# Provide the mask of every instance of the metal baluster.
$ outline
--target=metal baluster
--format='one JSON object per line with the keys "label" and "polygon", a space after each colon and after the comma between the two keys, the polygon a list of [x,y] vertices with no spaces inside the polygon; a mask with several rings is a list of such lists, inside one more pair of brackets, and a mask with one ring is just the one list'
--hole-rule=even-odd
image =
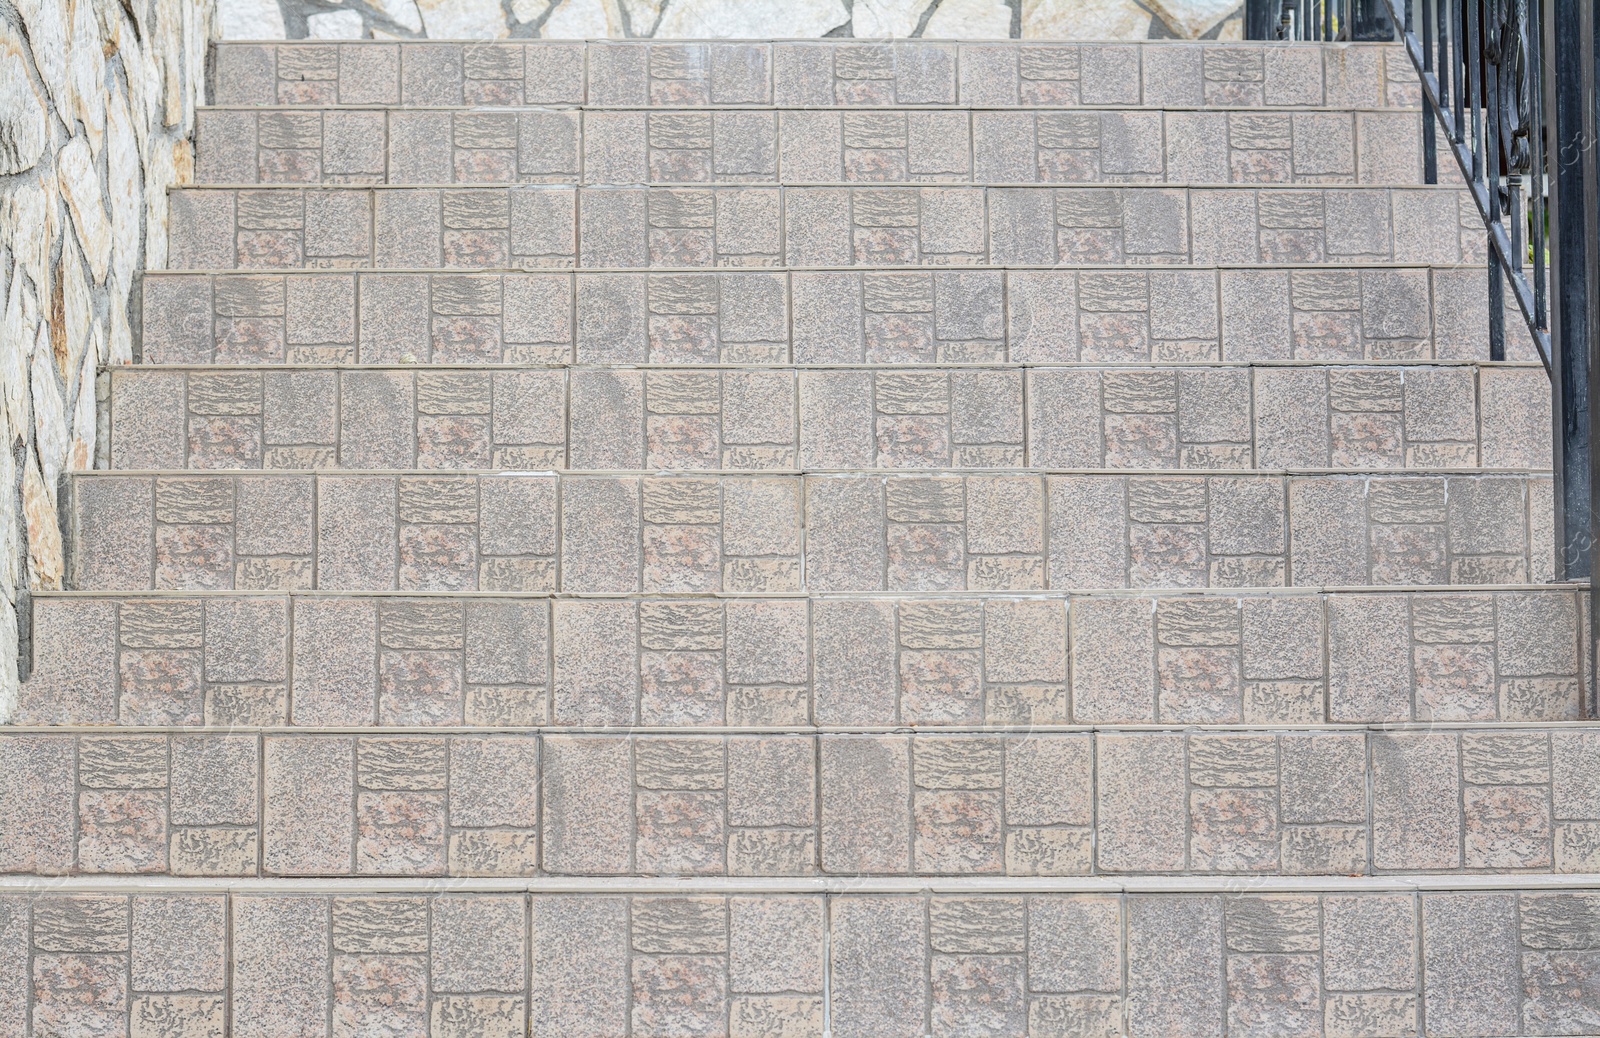
{"label": "metal baluster", "polygon": [[1506,213],[1511,254],[1506,259],[1514,277],[1524,277],[1526,228],[1522,223],[1523,205],[1523,181],[1517,155],[1517,128],[1528,131],[1521,112],[1521,82],[1517,74],[1522,55],[1523,42],[1520,9],[1522,0],[1494,0],[1501,7],[1499,52],[1501,61],[1497,78],[1497,162],[1503,158],[1506,183]]}
{"label": "metal baluster", "polygon": [[1517,163],[1517,143],[1516,130],[1519,125],[1526,131],[1527,127],[1520,123],[1521,85],[1516,75],[1522,44],[1519,13],[1520,0],[1492,0],[1501,10],[1497,19],[1500,63],[1497,71],[1495,93],[1496,133],[1496,163],[1506,181],[1505,203],[1511,254],[1505,258],[1514,278],[1523,276],[1525,228],[1521,225],[1522,203],[1522,179]]}
{"label": "metal baluster", "polygon": [[1548,293],[1545,257],[1545,201],[1546,171],[1545,152],[1547,144],[1541,77],[1543,54],[1540,9],[1541,0],[1526,0],[1526,31],[1529,56],[1526,73],[1529,78],[1530,104],[1529,140],[1531,167],[1530,173],[1529,236],[1532,246],[1534,304],[1537,328],[1548,330]]}
{"label": "metal baluster", "polygon": [[[1494,62],[1490,68],[1483,68],[1483,166],[1487,200],[1487,218],[1491,226],[1502,219],[1500,196],[1501,188],[1499,94],[1500,64]],[[1490,325],[1489,331],[1490,361],[1505,360],[1504,300],[1504,283],[1500,257],[1491,231],[1487,240]],[[1495,0],[1483,0],[1481,9],[1482,19],[1480,25],[1485,43],[1483,54],[1491,59],[1499,50]],[[1502,53],[1499,61],[1507,60]]]}
{"label": "metal baluster", "polygon": [[1519,174],[1507,175],[1507,197],[1511,251],[1510,264],[1513,275],[1522,275],[1524,271],[1525,231],[1521,218],[1522,208],[1523,177]]}
{"label": "metal baluster", "polygon": [[[1498,11],[1500,0],[1482,0],[1482,30],[1485,46],[1483,52],[1485,59],[1483,90],[1484,136],[1482,144],[1484,155],[1484,178],[1487,189],[1487,216],[1490,224],[1499,222],[1503,216],[1500,199],[1501,179],[1504,172],[1501,162],[1503,148],[1500,87],[1503,67],[1509,57],[1501,52]],[[1491,259],[1493,259],[1493,248],[1491,242]]]}
{"label": "metal baluster", "polygon": [[1481,68],[1481,52],[1478,28],[1478,12],[1481,0],[1463,0],[1466,26],[1466,45],[1463,52],[1467,90],[1466,102],[1470,117],[1470,131],[1465,126],[1462,130],[1464,137],[1469,131],[1471,136],[1466,142],[1471,154],[1470,178],[1475,183],[1481,182],[1483,174],[1481,160],[1481,96],[1479,80]]}
{"label": "metal baluster", "polygon": [[[1432,103],[1424,88],[1422,102],[1422,123],[1423,177],[1425,184],[1438,184],[1435,129],[1436,117]],[[1433,18],[1431,17],[1434,0],[1417,0],[1421,5],[1421,20],[1422,30],[1421,49],[1424,61],[1424,72],[1433,71],[1432,28]],[[1408,0],[1407,9],[1409,23],[1412,0]]]}
{"label": "metal baluster", "polygon": [[1445,109],[1449,109],[1452,93],[1450,87],[1450,73],[1452,68],[1450,42],[1449,0],[1438,0],[1437,16],[1438,26],[1438,51],[1436,65],[1436,70],[1438,81],[1438,94],[1440,106]]}
{"label": "metal baluster", "polygon": [[[1475,82],[1474,66],[1482,56],[1479,47],[1476,11],[1478,0],[1460,0],[1460,20],[1463,36],[1461,68],[1461,98],[1463,117],[1459,130],[1459,135],[1470,160],[1474,152],[1472,131]],[[1468,178],[1476,180],[1476,174],[1471,170],[1469,162]]]}
{"label": "metal baluster", "polygon": [[1464,101],[1466,93],[1465,68],[1470,45],[1465,32],[1465,0],[1449,0],[1452,10],[1452,30],[1457,41],[1457,60],[1452,63],[1452,76],[1454,80],[1453,100],[1454,104],[1453,143],[1462,144],[1464,132]]}

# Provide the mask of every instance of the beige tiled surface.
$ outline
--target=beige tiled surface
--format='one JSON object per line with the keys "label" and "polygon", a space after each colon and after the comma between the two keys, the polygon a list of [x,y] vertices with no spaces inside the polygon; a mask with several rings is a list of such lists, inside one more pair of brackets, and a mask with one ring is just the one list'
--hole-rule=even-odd
{"label": "beige tiled surface", "polygon": [[101,471],[65,483],[72,590],[36,601],[19,722],[0,743],[0,1033],[245,1036],[782,1035],[1538,1035],[1595,1029],[1600,739],[1585,720],[1584,593],[1552,578],[1546,376],[1530,363],[1487,364],[1481,233],[1458,192],[1417,183],[1408,80],[1394,48],[849,43],[223,45],[194,188],[175,194],[172,269],[145,278],[142,368],[111,372]]}

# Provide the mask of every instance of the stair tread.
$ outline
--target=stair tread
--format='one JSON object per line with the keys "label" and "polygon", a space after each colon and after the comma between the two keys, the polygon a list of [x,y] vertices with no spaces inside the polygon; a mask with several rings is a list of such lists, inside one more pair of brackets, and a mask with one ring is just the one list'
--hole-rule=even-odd
{"label": "stair tread", "polygon": [[871,182],[878,185],[1130,182],[1420,184],[1424,181],[1420,127],[1414,109],[1215,109],[951,108],[910,110],[770,107],[710,108],[421,108],[409,106],[361,109],[205,108],[198,113],[196,181],[210,185],[300,182],[332,184],[530,183],[639,184]]}
{"label": "stair tread", "polygon": [[[1483,268],[1375,265],[1342,270],[1319,267],[1143,267],[880,272],[855,270],[524,272],[148,272],[144,284],[143,358],[156,361],[564,362],[699,363],[708,361],[902,364],[960,362],[1133,362],[1223,359],[1394,362],[1488,358],[1487,305]],[[1508,357],[1536,361],[1531,339],[1509,336]]]}
{"label": "stair tread", "polygon": [[[615,595],[376,592],[58,592],[36,597],[31,658],[35,668],[14,721],[23,724],[343,724],[366,729],[401,716],[414,724],[668,726],[824,724],[948,726],[1183,723],[1318,724],[1460,720],[1554,722],[1582,716],[1584,586],[1524,585],[1517,587],[1232,588],[1228,589],[810,594],[743,596],[673,592]],[[415,682],[442,698],[382,707],[382,697]],[[1189,687],[1195,702],[1162,702]],[[405,662],[413,656],[427,668],[411,676]]]}
{"label": "stair tread", "polygon": [[1224,366],[1199,362],[1187,365],[1067,367],[1040,365],[882,370],[867,366],[809,369],[792,366],[675,367],[618,365],[492,369],[393,367],[335,371],[301,365],[111,371],[109,467],[116,470],[420,468],[457,470],[510,468],[791,471],[924,470],[948,466],[1010,471],[1078,468],[1266,471],[1287,468],[1378,471],[1471,468],[1548,468],[1548,376],[1536,365],[1292,366]]}
{"label": "stair tread", "polygon": [[[857,734],[247,732],[12,734],[0,767],[31,779],[9,807],[18,817],[46,813],[77,788],[82,835],[20,825],[0,835],[0,862],[49,873],[228,875],[685,875],[720,876],[898,875],[1049,876],[1113,873],[1311,874],[1591,872],[1600,861],[1587,845],[1600,815],[1600,730],[1593,726],[1367,730],[1135,730]],[[137,820],[132,829],[103,829],[119,816]]]}
{"label": "stair tread", "polygon": [[537,269],[656,266],[757,269],[789,265],[840,265],[892,269],[983,264],[1246,262],[1281,260],[1332,263],[1363,257],[1450,263],[1470,262],[1485,253],[1484,234],[1464,217],[1473,204],[1467,192],[1448,187],[1118,186],[916,187],[912,188],[731,186],[691,188],[529,186],[506,187],[186,188],[173,191],[169,266],[252,269],[525,266]]}

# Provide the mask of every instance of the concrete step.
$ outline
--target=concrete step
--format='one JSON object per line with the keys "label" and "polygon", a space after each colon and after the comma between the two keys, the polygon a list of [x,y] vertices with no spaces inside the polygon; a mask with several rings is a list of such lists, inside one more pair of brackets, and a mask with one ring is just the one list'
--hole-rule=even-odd
{"label": "concrete step", "polygon": [[431,269],[853,266],[876,268],[983,265],[1353,263],[1458,264],[1484,257],[1486,234],[1470,194],[1450,187],[955,187],[819,187],[575,188],[558,186],[305,188],[279,185],[250,188],[184,188],[172,193],[168,269]]}
{"label": "concrete step", "polygon": [[817,183],[1072,183],[1125,182],[1327,184],[1423,184],[1419,115],[1410,109],[1081,110],[757,109],[566,110],[209,108],[198,113],[196,180],[203,184],[480,184],[535,183],[615,185],[741,182],[797,185]]}
{"label": "concrete step", "polygon": [[[655,273],[419,273],[189,274],[149,271],[143,279],[143,360],[148,363],[716,363],[875,364],[1301,360],[1326,362],[1488,359],[1487,281],[1482,267],[1361,266],[1343,270],[1309,267],[978,270],[882,273],[811,270]],[[1508,358],[1537,360],[1527,335],[1507,335]]]}
{"label": "concrete step", "polygon": [[949,369],[603,368],[122,369],[111,372],[109,468],[128,470],[245,469],[716,469],[1095,468],[1205,469],[1316,468],[1375,470],[1451,467],[1546,468],[1550,466],[1550,380],[1539,365],[1397,366],[970,367]]}
{"label": "concrete step", "polygon": [[251,476],[82,473],[70,475],[71,583],[73,590],[319,589],[324,590],[651,592],[935,591],[1130,588],[1499,584],[1552,579],[1550,476],[1502,471],[1497,473],[1309,475],[1257,472],[1227,474],[1011,473],[913,475],[675,474],[267,474]]}
{"label": "concrete step", "polygon": [[1570,585],[1533,585],[1498,589],[1391,588],[1367,593],[1299,589],[1154,595],[1099,592],[981,596],[660,597],[440,596],[224,593],[133,596],[56,593],[35,597],[31,620],[31,672],[13,721],[31,725],[398,726],[954,726],[988,724],[1024,732],[1061,724],[1559,722],[1585,716],[1585,592]]}
{"label": "concrete step", "polygon": [[309,106],[436,105],[660,106],[751,105],[877,107],[889,105],[1162,106],[1250,107],[1271,106],[1342,107],[1418,106],[1421,96],[1415,73],[1401,48],[1383,44],[1287,45],[1272,43],[1119,43],[810,41],[374,43],[220,43],[216,49],[216,102],[227,105]]}
{"label": "concrete step", "polygon": [[[27,1010],[62,1034],[144,1020],[182,1020],[191,1033],[266,1038],[354,1033],[355,1024],[438,1038],[517,1038],[528,1033],[581,1036],[688,1034],[877,1037],[931,1034],[1078,1035],[1414,1035],[1425,1016],[1429,1036],[1540,1035],[1592,1033],[1597,1014],[1589,949],[1600,939],[1600,906],[1593,892],[1559,887],[1435,887],[1373,882],[1330,891],[1109,887],[1031,890],[722,890],[617,884],[613,891],[565,891],[531,882],[484,885],[453,893],[377,884],[319,883],[286,890],[265,884],[22,893],[5,896],[0,983],[13,997],[0,1004],[0,1025],[20,1035]],[[90,986],[122,996],[101,1006],[82,999]]]}
{"label": "concrete step", "polygon": [[663,734],[231,732],[66,734],[9,731],[0,735],[0,769],[11,791],[0,815],[0,873],[224,876],[855,876],[1316,875],[1593,873],[1600,864],[1600,729],[1588,725],[1550,729],[1521,726],[1491,728],[1034,731],[1020,734]]}

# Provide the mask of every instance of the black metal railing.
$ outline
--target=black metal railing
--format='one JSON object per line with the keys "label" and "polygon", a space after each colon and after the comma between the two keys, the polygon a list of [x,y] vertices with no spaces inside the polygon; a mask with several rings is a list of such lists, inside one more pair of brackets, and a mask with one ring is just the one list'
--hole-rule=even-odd
{"label": "black metal railing", "polygon": [[[1505,359],[1507,301],[1516,307],[1551,380],[1557,578],[1590,582],[1590,645],[1600,633],[1600,609],[1595,608],[1596,516],[1600,514],[1600,458],[1591,433],[1590,400],[1600,400],[1600,362],[1594,350],[1600,323],[1600,166],[1596,154],[1596,56],[1600,49],[1600,21],[1595,0],[1385,0],[1420,82],[1425,180],[1438,182],[1438,148],[1446,147],[1476,203],[1486,233],[1490,359]],[[1265,13],[1252,22],[1247,12],[1247,35],[1264,39],[1288,37],[1264,32]],[[1591,717],[1598,708],[1591,679],[1585,702]],[[1356,0],[1298,0],[1302,3],[1352,3]],[[1339,34],[1292,38],[1343,39]],[[1294,0],[1253,0],[1260,5]]]}
{"label": "black metal railing", "polygon": [[1310,41],[1393,40],[1394,29],[1385,0],[1246,0],[1246,38],[1258,40]]}
{"label": "black metal railing", "polygon": [[1406,9],[1393,12],[1403,24],[1405,47],[1421,79],[1426,173],[1435,174],[1437,146],[1448,147],[1475,201],[1487,233],[1490,357],[1505,359],[1505,297],[1512,297],[1551,379],[1557,577],[1591,581],[1591,645],[1600,629],[1594,607],[1597,482],[1589,400],[1600,397],[1600,364],[1593,363],[1594,305],[1600,297],[1596,250],[1595,62],[1597,47],[1594,0],[1404,0]]}

